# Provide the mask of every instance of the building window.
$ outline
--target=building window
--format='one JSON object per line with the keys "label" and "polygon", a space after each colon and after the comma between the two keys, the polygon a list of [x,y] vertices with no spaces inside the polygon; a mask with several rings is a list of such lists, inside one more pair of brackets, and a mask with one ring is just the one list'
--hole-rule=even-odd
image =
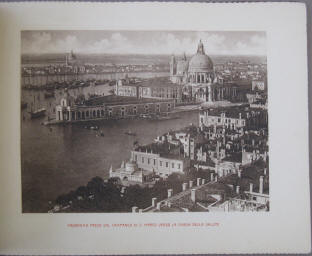
{"label": "building window", "polygon": [[135,155],[135,160],[137,163],[137,155]]}
{"label": "building window", "polygon": [[160,161],[160,166],[162,166],[162,161]]}
{"label": "building window", "polygon": [[142,163],[144,163],[144,157],[142,157]]}
{"label": "building window", "polygon": [[178,169],[180,169],[181,168],[181,164],[178,164]]}
{"label": "building window", "polygon": [[174,168],[174,163],[172,163],[172,168]]}
{"label": "building window", "polygon": [[169,163],[167,161],[166,163],[166,167],[168,167]]}
{"label": "building window", "polygon": [[150,164],[150,158],[148,158],[148,164]]}
{"label": "building window", "polygon": [[154,159],[154,167],[156,164],[156,159]]}

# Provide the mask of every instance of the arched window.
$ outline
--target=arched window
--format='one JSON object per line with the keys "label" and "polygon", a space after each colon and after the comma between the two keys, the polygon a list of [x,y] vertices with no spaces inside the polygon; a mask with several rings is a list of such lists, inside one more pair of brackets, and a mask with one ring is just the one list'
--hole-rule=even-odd
{"label": "arched window", "polygon": [[88,119],[89,115],[89,111],[86,111],[86,116]]}
{"label": "arched window", "polygon": [[101,116],[104,116],[104,110],[101,110]]}
{"label": "arched window", "polygon": [[97,111],[93,110],[93,117],[96,117],[96,112]]}
{"label": "arched window", "polygon": [[85,119],[85,113],[86,112],[82,111],[82,119]]}
{"label": "arched window", "polygon": [[78,115],[78,119],[82,118],[81,117],[81,112],[79,110]]}
{"label": "arched window", "polygon": [[97,110],[97,117],[100,117],[100,110]]}

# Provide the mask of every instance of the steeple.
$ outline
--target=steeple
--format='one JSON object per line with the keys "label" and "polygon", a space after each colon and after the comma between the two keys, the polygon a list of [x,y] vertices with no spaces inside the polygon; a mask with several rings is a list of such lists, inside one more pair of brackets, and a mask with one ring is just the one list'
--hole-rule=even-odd
{"label": "steeple", "polygon": [[203,42],[202,44],[201,38],[198,45],[197,53],[200,54],[205,54],[204,47]]}
{"label": "steeple", "polygon": [[171,63],[175,64],[176,63],[175,56],[173,53],[171,56]]}

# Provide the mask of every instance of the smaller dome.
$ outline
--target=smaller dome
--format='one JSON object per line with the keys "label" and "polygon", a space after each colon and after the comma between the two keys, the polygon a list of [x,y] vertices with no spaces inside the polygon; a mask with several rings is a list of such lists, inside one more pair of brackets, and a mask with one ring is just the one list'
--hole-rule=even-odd
{"label": "smaller dome", "polygon": [[132,172],[131,173],[135,171],[136,171],[137,167],[137,164],[135,162],[131,161],[129,162],[127,162],[125,168],[126,166],[126,171],[128,172]]}

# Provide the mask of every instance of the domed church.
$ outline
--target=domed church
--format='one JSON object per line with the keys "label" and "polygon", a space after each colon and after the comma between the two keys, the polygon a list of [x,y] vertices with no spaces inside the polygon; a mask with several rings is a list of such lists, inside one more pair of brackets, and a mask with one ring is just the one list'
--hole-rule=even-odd
{"label": "domed church", "polygon": [[187,59],[185,53],[182,58],[183,59],[177,60],[173,54],[170,61],[170,80],[174,83],[183,85],[183,93],[185,97],[199,102],[210,102],[227,100],[236,95],[236,87],[231,87],[223,84],[223,79],[215,74],[212,60],[209,56],[205,54],[204,46],[201,40],[200,40],[196,54],[194,55],[188,60]]}

